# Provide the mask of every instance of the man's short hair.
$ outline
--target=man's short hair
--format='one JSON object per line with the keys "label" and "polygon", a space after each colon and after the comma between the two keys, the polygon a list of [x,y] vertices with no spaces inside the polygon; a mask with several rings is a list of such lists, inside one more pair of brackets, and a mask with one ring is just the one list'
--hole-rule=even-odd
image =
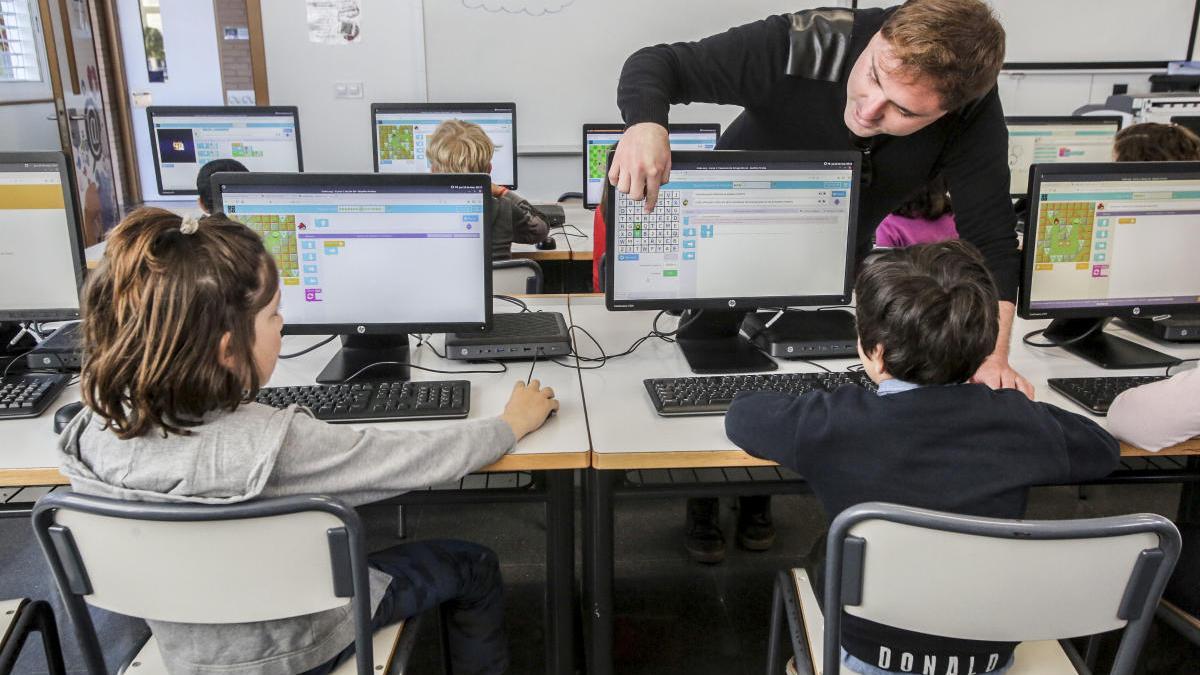
{"label": "man's short hair", "polygon": [[213,213],[213,208],[211,186],[211,178],[213,174],[221,172],[249,172],[248,168],[236,160],[232,159],[217,159],[206,163],[200,169],[197,176],[197,189],[200,201],[206,212]]}
{"label": "man's short hair", "polygon": [[989,6],[980,0],[908,0],[887,19],[881,29],[881,35],[888,41],[900,63],[901,72],[919,80],[927,80],[940,93],[942,110],[956,110],[993,89],[1004,62],[1005,30]]}
{"label": "man's short hair", "polygon": [[450,118],[439,125],[429,139],[426,154],[432,168],[439,173],[488,173],[495,149],[492,141],[478,124]]}
{"label": "man's short hair", "polygon": [[885,251],[868,258],[859,273],[856,282],[856,310],[858,334],[864,353],[870,354],[879,346],[883,347],[884,366],[888,374],[901,380],[923,385],[955,384],[964,382],[974,374],[995,348],[998,330],[998,297],[995,285],[981,255],[970,243],[959,240],[941,242]]}
{"label": "man's short hair", "polygon": [[1140,123],[1122,129],[1116,134],[1114,145],[1114,158],[1118,162],[1163,161],[1200,161],[1200,137],[1185,127],[1176,124]]}

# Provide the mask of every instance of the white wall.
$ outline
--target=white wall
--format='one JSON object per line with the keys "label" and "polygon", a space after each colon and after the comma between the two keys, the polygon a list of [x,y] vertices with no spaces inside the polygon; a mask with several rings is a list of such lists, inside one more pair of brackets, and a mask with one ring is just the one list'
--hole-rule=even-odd
{"label": "white wall", "polygon": [[[370,102],[420,101],[425,99],[425,73],[420,0],[361,0],[361,32],[356,44],[330,45],[311,43],[308,38],[305,3],[294,0],[262,0],[262,11],[270,102],[274,105],[298,105],[305,171],[369,172],[373,169],[370,115]],[[359,99],[334,98],[336,82],[361,82],[363,97]]]}

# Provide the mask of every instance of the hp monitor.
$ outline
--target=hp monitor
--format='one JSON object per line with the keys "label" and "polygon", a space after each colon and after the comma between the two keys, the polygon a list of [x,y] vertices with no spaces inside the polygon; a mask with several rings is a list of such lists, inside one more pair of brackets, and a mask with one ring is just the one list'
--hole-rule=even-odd
{"label": "hp monitor", "polygon": [[1113,317],[1145,318],[1200,311],[1200,278],[1193,256],[1200,248],[1200,162],[1133,163],[1039,165],[1033,170],[1031,211],[1024,244],[1024,276],[1019,299],[1020,316],[1031,319],[1053,318],[1043,336],[1072,352],[1107,368],[1146,368],[1175,363],[1176,359],[1103,332],[1104,325]]}
{"label": "hp monitor", "polygon": [[0,321],[50,321],[79,319],[79,292],[84,276],[84,247],[75,209],[72,167],[63,153],[58,152],[0,153]]}
{"label": "hp monitor", "polygon": [[218,173],[214,177],[216,203],[230,217],[258,231],[278,267],[284,334],[338,334],[343,336],[343,349],[318,377],[318,382],[342,382],[366,368],[363,379],[406,378],[409,333],[483,331],[491,321],[491,252],[487,216],[491,209],[490,180],[483,174],[409,175],[351,174],[268,174]]}
{"label": "hp monitor", "polygon": [[197,195],[196,179],[200,168],[210,161],[218,159],[235,159],[252,172],[303,172],[298,111],[294,106],[266,107],[174,107],[158,106],[147,109],[156,176],[159,192],[164,195]]}
{"label": "hp monitor", "polygon": [[606,304],[609,310],[685,310],[677,340],[693,371],[700,373],[745,372],[774,369],[776,364],[739,335],[740,323],[749,310],[803,305],[848,303],[852,291],[855,232],[860,168],[858,152],[753,152],[672,152],[671,182],[663,185],[655,211],[645,214],[643,204],[609,186],[612,208],[607,216],[607,267]]}
{"label": "hp monitor", "polygon": [[372,130],[375,170],[381,173],[430,173],[431,169],[426,154],[428,139],[442,122],[452,118],[479,124],[495,146],[492,162],[491,178],[493,183],[511,188],[517,188],[516,133],[516,107],[514,103],[372,103]]}

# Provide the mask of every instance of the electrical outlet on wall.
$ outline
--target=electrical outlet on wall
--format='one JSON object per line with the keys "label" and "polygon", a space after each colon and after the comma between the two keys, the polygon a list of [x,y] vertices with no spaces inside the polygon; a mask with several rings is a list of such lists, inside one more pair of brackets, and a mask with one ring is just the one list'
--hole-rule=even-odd
{"label": "electrical outlet on wall", "polygon": [[364,95],[364,89],[362,81],[345,81],[343,82],[335,82],[334,85],[335,98],[344,99],[361,99]]}

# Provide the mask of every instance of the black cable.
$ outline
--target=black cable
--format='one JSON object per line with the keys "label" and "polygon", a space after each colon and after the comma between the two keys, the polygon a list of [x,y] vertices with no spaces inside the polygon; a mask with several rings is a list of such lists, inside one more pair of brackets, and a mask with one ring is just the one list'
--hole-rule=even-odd
{"label": "black cable", "polygon": [[527,386],[531,383],[534,370],[536,366],[538,354],[538,351],[535,347],[533,354],[533,358],[528,375],[527,374],[526,385]]}
{"label": "black cable", "polygon": [[289,354],[282,354],[277,357],[280,359],[289,359],[301,356],[311,352],[327,344],[335,339],[338,335],[330,335],[329,337],[301,351]]}
{"label": "black cable", "polygon": [[790,359],[793,360],[803,362],[816,367],[827,373],[835,372],[829,368],[821,364],[811,360],[807,359],[799,358],[801,359]]}
{"label": "black cable", "polygon": [[431,334],[422,335],[418,333],[416,336],[418,340],[417,348],[419,349],[422,346],[427,346],[434,354],[434,355],[444,359],[446,358],[445,354],[438,352],[436,348],[430,340]]}
{"label": "black cable", "polygon": [[1032,347],[1041,348],[1064,347],[1079,343],[1093,336],[1094,333],[1103,328],[1103,324],[1097,322],[1096,326],[1082,334],[1063,341],[1032,342],[1030,338],[1044,333],[1046,328],[1038,329],[1025,334],[1021,339],[1024,344]]}
{"label": "black cable", "polygon": [[5,367],[3,373],[0,377],[5,377],[8,375],[9,371],[13,364],[22,359],[36,349],[36,345],[35,347],[13,357],[12,358]]}
{"label": "black cable", "polygon": [[469,374],[500,374],[508,372],[508,366],[501,361],[487,361],[501,366],[501,370],[470,370],[450,371],[430,368],[409,363],[405,363],[396,361],[382,361],[369,364],[360,369],[345,379],[344,382],[348,382],[357,377],[366,371],[377,366],[391,365],[394,366],[403,366],[423,371],[440,374],[454,375]]}
{"label": "black cable", "polygon": [[531,311],[526,303],[518,298],[512,296],[500,294],[493,294],[493,299],[501,300],[517,306],[522,309],[522,313],[531,312]]}

